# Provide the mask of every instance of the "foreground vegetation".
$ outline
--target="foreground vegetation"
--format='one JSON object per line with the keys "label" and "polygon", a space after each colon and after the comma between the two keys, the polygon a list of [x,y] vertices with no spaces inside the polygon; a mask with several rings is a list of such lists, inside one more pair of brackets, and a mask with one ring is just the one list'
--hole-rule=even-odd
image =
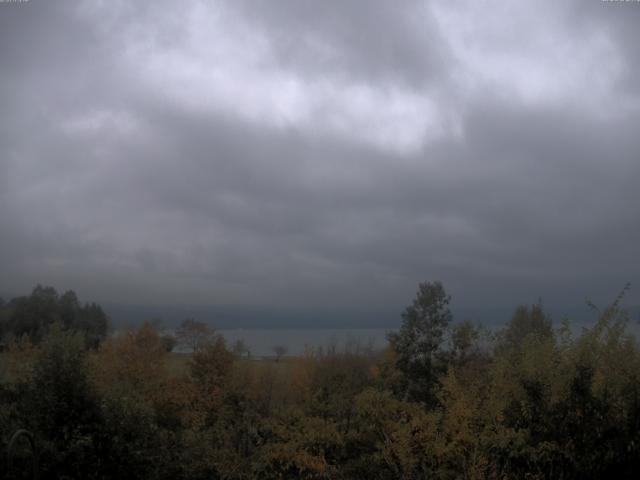
{"label": "foreground vegetation", "polygon": [[[0,431],[4,448],[12,432],[24,427],[34,434],[40,453],[40,467],[44,478],[326,479],[521,478],[635,478],[640,468],[640,353],[636,340],[626,332],[626,315],[619,309],[620,297],[608,308],[599,312],[596,324],[574,337],[567,321],[555,328],[540,305],[518,307],[508,325],[496,335],[484,334],[470,322],[453,324],[444,287],[437,282],[421,284],[414,302],[404,312],[400,328],[383,353],[355,346],[311,351],[301,357],[268,362],[247,361],[246,356],[232,353],[221,338],[194,321],[182,334],[195,347],[192,356],[170,354],[167,340],[149,323],[123,335],[101,338],[100,320],[79,322],[77,318],[102,318],[84,313],[77,300],[66,321],[57,313],[61,297],[48,290],[50,311],[28,309],[29,301],[42,301],[43,289],[19,301],[0,305],[0,322],[9,341],[0,366]],[[11,475],[28,475],[28,451],[18,449]],[[25,313],[24,308],[47,320],[39,322]],[[22,325],[19,318],[29,318],[30,328]]]}

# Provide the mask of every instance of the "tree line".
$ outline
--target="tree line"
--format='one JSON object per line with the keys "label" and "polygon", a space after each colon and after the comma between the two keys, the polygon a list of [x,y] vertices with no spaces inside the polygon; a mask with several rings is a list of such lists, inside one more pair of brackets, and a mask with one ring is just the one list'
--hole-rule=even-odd
{"label": "tree line", "polygon": [[[420,283],[415,299],[402,314],[401,323],[382,352],[356,345],[310,350],[301,357],[284,357],[279,361],[254,361],[228,347],[223,338],[193,319],[180,334],[194,345],[192,355],[170,353],[164,338],[150,322],[118,336],[98,336],[82,315],[63,317],[60,297],[39,286],[32,296],[56,314],[32,307],[45,321],[20,312],[13,300],[2,306],[2,327],[11,335],[0,368],[0,431],[4,448],[11,432],[23,427],[35,435],[42,478],[261,479],[377,479],[634,478],[640,470],[640,353],[637,342],[627,329],[629,318],[621,307],[622,294],[607,308],[596,311],[598,321],[575,336],[567,320],[555,326],[541,304],[518,307],[506,327],[493,334],[470,322],[454,322],[449,306],[451,299],[440,282]],[[29,475],[27,449],[18,452],[10,476]],[[20,330],[16,318],[30,320]]]}
{"label": "tree line", "polygon": [[28,296],[16,297],[7,302],[0,298],[0,339],[6,339],[26,337],[33,343],[39,343],[48,332],[51,326],[57,323],[61,325],[64,329],[79,332],[84,336],[88,345],[96,346],[107,337],[109,325],[108,317],[100,306],[95,303],[89,303],[81,304],[75,292],[70,290],[60,295],[53,287],[44,287],[38,284]]}

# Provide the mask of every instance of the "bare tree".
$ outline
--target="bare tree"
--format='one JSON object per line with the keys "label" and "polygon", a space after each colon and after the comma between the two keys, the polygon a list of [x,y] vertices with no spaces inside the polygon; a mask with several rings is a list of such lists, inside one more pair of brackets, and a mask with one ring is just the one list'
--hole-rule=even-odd
{"label": "bare tree", "polygon": [[238,339],[235,343],[233,347],[233,352],[236,356],[241,357],[246,353],[247,357],[251,356],[250,355],[250,350],[246,343],[245,343],[243,339]]}
{"label": "bare tree", "polygon": [[215,330],[205,323],[197,321],[193,319],[185,319],[176,330],[175,335],[179,345],[194,352],[199,351],[213,340],[215,336]]}
{"label": "bare tree", "polygon": [[282,356],[286,355],[288,351],[287,347],[283,345],[277,345],[272,347],[272,351],[275,353],[276,357],[276,362],[278,362]]}

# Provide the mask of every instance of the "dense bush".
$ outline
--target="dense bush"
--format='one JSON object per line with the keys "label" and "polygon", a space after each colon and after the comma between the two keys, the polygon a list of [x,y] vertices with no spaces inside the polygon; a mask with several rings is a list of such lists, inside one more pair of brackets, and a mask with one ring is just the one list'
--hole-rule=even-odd
{"label": "dense bush", "polygon": [[0,428],[4,447],[11,432],[22,427],[34,433],[41,452],[40,463],[44,478],[259,479],[377,479],[634,478],[640,470],[640,353],[636,339],[627,333],[625,315],[617,302],[601,313],[593,326],[574,338],[567,322],[556,329],[540,305],[518,307],[505,329],[491,336],[469,323],[452,323],[445,291],[438,283],[421,285],[415,302],[405,312],[402,326],[383,353],[353,345],[308,352],[304,356],[273,361],[257,361],[229,351],[222,338],[211,331],[200,337],[188,361],[176,364],[185,354],[169,354],[164,340],[150,324],[104,340],[98,348],[90,348],[82,323],[65,321],[57,302],[43,303],[58,312],[43,331],[13,340],[4,354],[0,392]]}

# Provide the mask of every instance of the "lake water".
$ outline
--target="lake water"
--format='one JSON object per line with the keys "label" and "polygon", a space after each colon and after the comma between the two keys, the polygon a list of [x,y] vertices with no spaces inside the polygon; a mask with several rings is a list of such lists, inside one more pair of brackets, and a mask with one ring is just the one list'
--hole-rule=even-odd
{"label": "lake water", "polygon": [[271,330],[249,329],[222,329],[216,331],[223,335],[227,342],[228,347],[232,348],[236,341],[241,340],[247,345],[252,356],[274,356],[273,346],[285,346],[288,355],[299,355],[305,352],[305,348],[325,348],[334,344],[339,351],[349,345],[370,346],[375,349],[382,349],[387,345],[386,335],[391,330],[385,329],[276,329]]}
{"label": "lake water", "polygon": [[[358,329],[218,329],[217,332],[223,335],[227,343],[228,348],[232,349],[236,341],[241,340],[245,343],[254,357],[274,356],[274,346],[285,346],[288,355],[302,355],[307,348],[316,349],[320,347],[336,346],[338,351],[342,350],[348,345],[370,346],[375,350],[383,349],[387,344],[387,333],[397,330],[391,329],[376,328],[364,329]],[[574,338],[580,336],[584,327],[592,327],[595,321],[588,322],[571,322],[571,328]],[[640,323],[636,321],[630,321],[627,326],[627,332],[634,335],[640,340]],[[485,327],[492,332],[502,327],[501,326]],[[554,322],[554,329],[560,326],[559,322]]]}

